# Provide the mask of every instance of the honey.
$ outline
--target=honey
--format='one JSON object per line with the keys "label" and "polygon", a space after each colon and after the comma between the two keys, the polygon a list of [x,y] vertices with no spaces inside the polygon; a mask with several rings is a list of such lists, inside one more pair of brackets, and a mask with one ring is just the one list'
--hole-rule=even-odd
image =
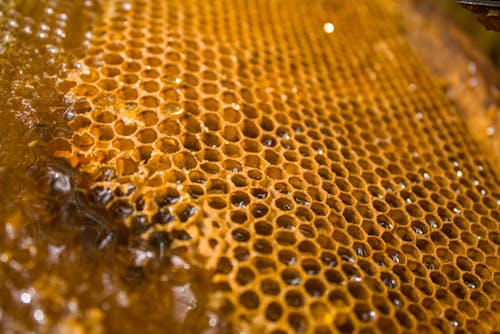
{"label": "honey", "polygon": [[[31,161],[19,156],[31,168],[15,203],[37,206],[38,217],[29,216],[30,209],[3,210],[1,239],[6,241],[0,256],[0,272],[8,279],[0,285],[0,324],[3,331],[80,332],[156,332],[160,331],[218,333],[336,333],[493,332],[500,327],[499,252],[500,188],[492,161],[477,147],[462,116],[406,41],[397,8],[391,0],[351,1],[156,1],[134,0],[93,2],[47,1],[31,5],[47,14],[41,16],[25,10],[31,2],[2,5],[2,25],[11,26],[11,43],[25,42],[18,51],[3,40],[1,59],[22,71],[11,83],[25,85],[12,96],[28,122],[15,127],[34,129],[27,140],[36,142]],[[26,60],[37,59],[39,46],[46,48],[45,65],[33,69]],[[30,37],[23,37],[24,25],[9,20],[32,20]],[[26,52],[20,60],[7,58],[5,52]],[[70,21],[81,13],[77,23],[87,22],[83,29]],[[17,114],[8,113],[16,121],[24,119]],[[39,113],[31,115],[27,104]],[[2,89],[4,99],[12,93]]]}

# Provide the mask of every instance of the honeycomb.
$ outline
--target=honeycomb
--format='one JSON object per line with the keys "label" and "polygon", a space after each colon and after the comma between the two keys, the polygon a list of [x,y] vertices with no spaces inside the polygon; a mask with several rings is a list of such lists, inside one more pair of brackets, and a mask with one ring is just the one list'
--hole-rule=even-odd
{"label": "honeycomb", "polygon": [[87,51],[71,73],[58,81],[57,89],[65,95],[66,106],[54,109],[66,119],[73,132],[53,135],[48,148],[53,157],[64,158],[84,176],[81,187],[92,205],[111,212],[117,224],[125,224],[132,234],[164,252],[166,248],[186,250],[192,264],[212,270],[211,304],[238,332],[295,333],[359,332],[364,333],[464,332],[487,333],[500,329],[500,207],[500,187],[490,160],[483,156],[470,138],[464,120],[405,41],[395,2],[387,0],[332,1],[260,0],[111,1],[102,2],[102,16],[94,26]]}

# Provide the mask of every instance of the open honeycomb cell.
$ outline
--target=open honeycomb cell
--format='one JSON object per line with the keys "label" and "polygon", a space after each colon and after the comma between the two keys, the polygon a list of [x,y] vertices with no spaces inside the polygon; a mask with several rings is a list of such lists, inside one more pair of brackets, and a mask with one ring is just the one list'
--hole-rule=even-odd
{"label": "open honeycomb cell", "polygon": [[135,236],[153,246],[187,250],[190,263],[212,271],[211,307],[240,333],[337,333],[494,332],[500,328],[500,185],[492,162],[478,150],[457,110],[405,41],[393,0],[328,1],[265,0],[170,1],[102,0],[102,13],[93,28],[85,53],[67,77],[58,79],[57,89],[66,98],[65,112],[71,133],[55,134],[48,145],[51,155],[65,159],[85,176],[80,189],[92,205],[109,212]]}

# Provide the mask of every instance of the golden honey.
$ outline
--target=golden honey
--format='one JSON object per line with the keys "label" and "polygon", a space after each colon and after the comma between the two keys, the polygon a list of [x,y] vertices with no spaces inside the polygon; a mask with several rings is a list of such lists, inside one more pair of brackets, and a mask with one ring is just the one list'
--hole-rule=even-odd
{"label": "golden honey", "polygon": [[[27,139],[37,150],[28,180],[39,179],[38,185],[25,180],[19,203],[38,203],[38,217],[29,217],[27,209],[5,210],[1,239],[7,241],[0,257],[0,273],[8,278],[0,287],[1,296],[10,301],[0,303],[1,328],[6,331],[79,332],[133,332],[140,328],[146,332],[243,333],[338,333],[493,332],[500,327],[499,253],[500,189],[493,161],[478,147],[458,110],[406,41],[398,8],[393,1],[378,0],[362,1],[156,1],[134,0],[93,2],[45,1],[28,10],[30,2],[2,5],[2,26],[11,26],[13,44],[26,39],[26,60],[41,59],[48,63],[35,70],[26,61],[7,57],[5,49],[20,57],[4,37],[0,57],[8,65],[18,64],[20,91],[2,90],[2,97],[12,96],[28,123],[17,127],[40,128]],[[31,35],[23,36],[25,17],[30,18]],[[70,22],[80,16],[81,28]]]}

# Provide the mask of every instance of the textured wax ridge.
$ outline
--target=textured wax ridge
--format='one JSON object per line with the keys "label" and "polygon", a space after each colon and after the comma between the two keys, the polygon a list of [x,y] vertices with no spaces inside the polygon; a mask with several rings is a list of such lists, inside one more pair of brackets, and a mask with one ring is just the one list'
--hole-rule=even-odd
{"label": "textured wax ridge", "polygon": [[65,158],[89,177],[87,196],[95,205],[107,208],[140,238],[154,242],[161,238],[172,240],[171,248],[185,248],[191,256],[190,261],[213,271],[213,304],[237,330],[245,332],[288,333],[377,332],[382,333],[455,331],[485,333],[500,328],[499,183],[487,160],[477,150],[456,110],[406,44],[392,1],[377,0],[353,1],[145,1],[105,1],[102,21],[94,28],[90,46],[77,71],[57,85],[66,96],[72,136],[52,139],[51,154]]}

